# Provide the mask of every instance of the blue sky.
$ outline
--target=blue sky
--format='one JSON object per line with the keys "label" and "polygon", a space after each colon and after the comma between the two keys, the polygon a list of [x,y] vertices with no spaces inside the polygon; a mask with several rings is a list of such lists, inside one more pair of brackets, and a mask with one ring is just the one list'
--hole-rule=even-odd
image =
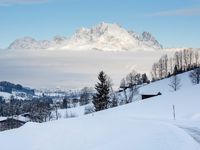
{"label": "blue sky", "polygon": [[14,39],[26,36],[31,36],[37,39],[51,39],[53,36],[58,35],[70,36],[79,28],[83,26],[86,27],[90,27],[101,22],[118,23],[127,29],[139,32],[148,31],[152,33],[158,40],[162,44],[166,47],[181,47],[185,46],[190,47],[200,47],[200,0],[126,0],[0,0],[0,47],[7,47]]}

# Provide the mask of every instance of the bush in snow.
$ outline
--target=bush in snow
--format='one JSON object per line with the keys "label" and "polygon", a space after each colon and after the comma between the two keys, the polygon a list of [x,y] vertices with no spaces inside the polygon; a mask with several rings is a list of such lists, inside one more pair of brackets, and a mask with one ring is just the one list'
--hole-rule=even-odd
{"label": "bush in snow", "polygon": [[71,112],[69,114],[68,111],[66,111],[65,116],[65,118],[74,118],[78,116],[76,114]]}
{"label": "bush in snow", "polygon": [[200,68],[196,68],[198,69],[194,69],[190,74],[189,77],[191,78],[191,82],[194,84],[199,84],[200,82]]}
{"label": "bush in snow", "polygon": [[93,91],[92,88],[86,87],[84,87],[81,91],[80,98],[79,102],[81,106],[84,105],[86,105],[90,103],[91,101]]}
{"label": "bush in snow", "polygon": [[84,110],[84,113],[85,115],[90,114],[94,112],[94,107],[90,106],[86,106]]}

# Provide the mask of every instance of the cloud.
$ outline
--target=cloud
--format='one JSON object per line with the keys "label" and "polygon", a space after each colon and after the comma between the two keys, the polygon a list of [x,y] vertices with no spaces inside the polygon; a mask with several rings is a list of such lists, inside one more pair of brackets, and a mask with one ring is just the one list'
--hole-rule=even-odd
{"label": "cloud", "polygon": [[170,10],[158,12],[144,15],[147,16],[200,16],[200,7],[198,8],[192,8],[182,9]]}
{"label": "cloud", "polygon": [[23,4],[27,4],[42,3],[49,1],[47,0],[0,0],[0,5],[6,5],[4,6],[8,5]]}

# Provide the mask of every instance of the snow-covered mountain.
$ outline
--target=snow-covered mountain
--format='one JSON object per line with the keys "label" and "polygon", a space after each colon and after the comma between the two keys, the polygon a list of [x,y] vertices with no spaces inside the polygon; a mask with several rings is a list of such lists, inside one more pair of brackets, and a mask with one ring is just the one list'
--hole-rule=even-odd
{"label": "snow-covered mountain", "polygon": [[10,49],[46,49],[50,47],[51,46],[51,42],[46,40],[38,41],[31,37],[26,37],[18,39],[11,43],[9,47],[7,48]]}
{"label": "snow-covered mountain", "polygon": [[26,50],[31,49],[48,49],[52,47],[57,48],[61,47],[63,44],[64,43],[67,41],[65,37],[59,36],[55,36],[52,41],[46,40],[37,40],[31,37],[26,37],[18,39],[11,43],[9,47],[7,48],[10,49],[28,49]]}
{"label": "snow-covered mountain", "polygon": [[44,40],[40,41],[38,41],[32,38],[28,37],[23,37],[25,38],[15,40],[9,47],[8,49],[45,49],[52,50],[56,49],[69,50],[91,50],[93,49],[109,51],[116,51],[142,49],[162,49],[162,45],[148,32],[144,32],[140,35],[133,31],[128,31],[117,24],[106,23],[102,23],[100,24],[89,29],[90,28],[81,28],[78,30],[76,32],[72,37],[68,39],[65,37],[57,36],[51,41]]}

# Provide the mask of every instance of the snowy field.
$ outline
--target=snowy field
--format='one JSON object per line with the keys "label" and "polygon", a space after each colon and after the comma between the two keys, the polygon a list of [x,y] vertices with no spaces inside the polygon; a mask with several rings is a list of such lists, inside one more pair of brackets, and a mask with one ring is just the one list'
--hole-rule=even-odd
{"label": "snowy field", "polygon": [[52,51],[40,50],[0,50],[0,68],[1,72],[0,76],[1,80],[6,80],[12,82],[17,82],[23,85],[28,86],[35,88],[81,88],[85,86],[94,86],[94,84],[97,80],[97,76],[100,71],[103,70],[113,79],[115,86],[118,86],[122,78],[133,69],[137,70],[139,72],[143,73],[145,72],[149,74],[153,63],[157,61],[166,52],[162,50],[154,51],[144,51],[140,50],[132,52],[113,52],[97,51],[93,50],[89,51],[68,51],[56,50]]}
{"label": "snowy field", "polygon": [[[64,150],[68,149],[73,150],[134,150],[132,149],[141,150],[200,150],[200,108],[199,110],[200,103],[199,96],[200,86],[194,86],[189,82],[188,73],[180,76],[182,82],[182,86],[180,90],[176,92],[171,92],[168,86],[169,79],[159,81],[141,88],[141,92],[145,93],[148,92],[150,93],[158,90],[164,93],[163,95],[145,100],[136,102],[115,108],[91,114],[85,116],[81,115],[83,107],[73,109],[80,116],[76,118],[58,120],[40,124],[34,123],[28,123],[18,129],[2,132],[0,134],[0,144],[2,149],[11,150],[15,149],[18,150]],[[176,120],[173,119],[173,115],[172,106],[175,105],[176,113]]]}

